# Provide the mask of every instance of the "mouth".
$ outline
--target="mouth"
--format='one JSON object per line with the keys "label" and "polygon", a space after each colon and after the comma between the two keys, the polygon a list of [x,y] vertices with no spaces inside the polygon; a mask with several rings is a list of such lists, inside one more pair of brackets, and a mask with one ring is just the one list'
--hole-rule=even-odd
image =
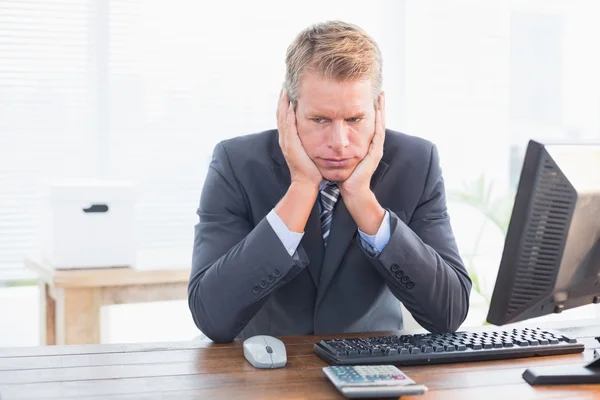
{"label": "mouth", "polygon": [[350,158],[322,158],[323,163],[327,166],[330,167],[343,167],[347,166],[351,163],[352,159]]}

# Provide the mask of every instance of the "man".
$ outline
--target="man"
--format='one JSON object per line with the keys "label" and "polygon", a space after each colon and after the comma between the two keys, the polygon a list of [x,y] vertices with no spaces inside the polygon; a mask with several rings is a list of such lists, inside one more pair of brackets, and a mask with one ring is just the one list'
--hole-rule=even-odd
{"label": "man", "polygon": [[277,129],[227,140],[216,146],[204,187],[198,211],[200,221],[196,226],[191,277],[189,284],[189,304],[195,323],[212,341],[225,342],[258,334],[289,335],[402,330],[401,302],[423,327],[433,332],[454,332],[464,320],[468,310],[471,282],[458,253],[446,208],[444,185],[436,147],[425,140],[385,129],[385,102],[381,79],[382,62],[378,45],[359,28],[339,21],[314,25],[300,33],[288,49],[286,60],[286,79],[277,110]]}

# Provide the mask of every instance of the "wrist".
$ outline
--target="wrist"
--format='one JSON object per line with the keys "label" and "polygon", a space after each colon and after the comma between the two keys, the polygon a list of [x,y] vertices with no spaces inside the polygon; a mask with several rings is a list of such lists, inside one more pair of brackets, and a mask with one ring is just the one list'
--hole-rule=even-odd
{"label": "wrist", "polygon": [[293,192],[299,196],[304,197],[309,199],[313,199],[313,204],[318,194],[320,182],[318,183],[314,183],[309,181],[293,180],[292,181],[288,189],[288,193]]}
{"label": "wrist", "polygon": [[344,197],[344,203],[355,221],[359,229],[366,234],[372,236],[377,233],[382,223],[385,216],[385,210],[379,203],[374,194],[371,190],[365,190],[356,193],[352,196]]}
{"label": "wrist", "polygon": [[304,185],[297,182],[292,182],[286,194],[275,207],[275,211],[286,226],[290,231],[299,233],[303,232],[311,211],[316,200],[318,192],[318,186],[314,185]]}
{"label": "wrist", "polygon": [[367,185],[360,187],[352,187],[350,188],[343,184],[339,185],[340,193],[346,203],[346,199],[359,201],[367,199],[371,195],[373,195],[369,185]]}
{"label": "wrist", "polygon": [[357,208],[363,207],[367,204],[377,201],[373,192],[368,188],[348,190],[342,190],[340,187],[340,193],[343,198],[345,204],[349,207],[355,206]]}

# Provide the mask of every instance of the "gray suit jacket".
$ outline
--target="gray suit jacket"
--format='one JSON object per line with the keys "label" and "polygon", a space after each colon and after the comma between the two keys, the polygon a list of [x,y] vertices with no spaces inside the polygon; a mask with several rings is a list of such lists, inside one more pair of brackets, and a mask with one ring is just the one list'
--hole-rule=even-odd
{"label": "gray suit jacket", "polygon": [[433,332],[454,332],[464,320],[468,310],[471,281],[459,255],[447,213],[444,185],[436,147],[426,140],[387,130],[383,157],[371,181],[371,187],[381,205],[390,212],[391,234],[389,242],[378,256],[372,257],[360,243],[357,226],[340,197],[335,209],[327,248],[323,247],[317,201],[312,209],[303,238],[294,256],[290,256],[265,217],[284,195],[290,184],[290,173],[278,143],[278,131],[271,130],[221,142],[216,146],[206,179],[197,213],[200,220],[195,229],[192,270],[189,285],[189,306],[196,325],[211,339],[220,343],[264,333],[275,336],[397,330],[403,328],[401,301],[421,326]]}

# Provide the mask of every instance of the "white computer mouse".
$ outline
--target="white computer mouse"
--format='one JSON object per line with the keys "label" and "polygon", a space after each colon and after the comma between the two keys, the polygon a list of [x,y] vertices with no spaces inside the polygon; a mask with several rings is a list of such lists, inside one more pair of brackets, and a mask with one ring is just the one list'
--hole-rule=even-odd
{"label": "white computer mouse", "polygon": [[286,349],[284,343],[280,340],[274,337],[265,335],[258,335],[249,338],[244,341],[243,346],[244,355],[250,364],[257,368],[279,368],[285,366],[287,361]]}

